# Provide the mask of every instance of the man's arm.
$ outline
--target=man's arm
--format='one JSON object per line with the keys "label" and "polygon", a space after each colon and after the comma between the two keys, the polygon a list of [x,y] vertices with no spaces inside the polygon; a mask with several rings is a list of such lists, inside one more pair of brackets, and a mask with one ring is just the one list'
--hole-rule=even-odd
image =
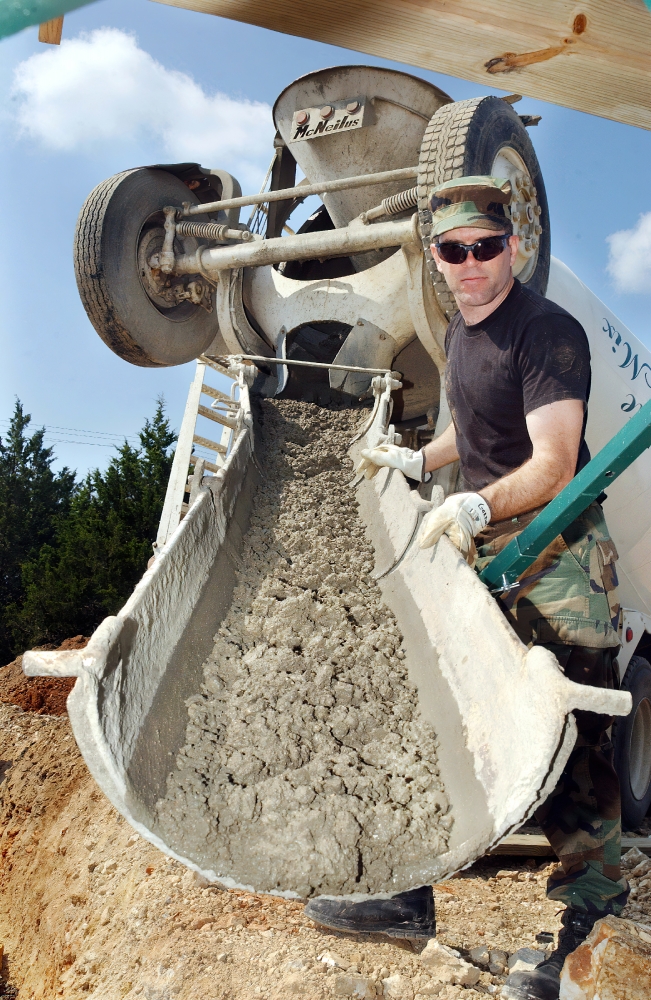
{"label": "man's arm", "polygon": [[[532,411],[526,417],[527,429],[533,445],[533,456],[518,469],[479,491],[491,507],[491,521],[499,521],[530,511],[550,501],[571,481],[575,474],[584,418],[584,403],[580,400],[564,400],[545,405]],[[437,440],[442,441],[447,431]]]}
{"label": "man's arm", "polygon": [[434,439],[423,448],[425,460],[424,472],[432,472],[459,459],[456,443],[456,432],[452,420],[448,426],[439,437]]}

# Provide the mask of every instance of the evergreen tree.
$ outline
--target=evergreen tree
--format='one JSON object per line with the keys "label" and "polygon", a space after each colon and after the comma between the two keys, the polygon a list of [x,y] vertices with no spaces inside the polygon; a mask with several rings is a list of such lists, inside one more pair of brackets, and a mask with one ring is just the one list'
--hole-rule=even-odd
{"label": "evergreen tree", "polygon": [[140,437],[141,447],[134,450],[126,441],[104,471],[92,471],[80,486],[72,502],[69,514],[61,523],[54,539],[43,545],[37,555],[23,563],[22,581],[25,595],[22,606],[15,605],[11,610],[14,649],[21,650],[39,644],[55,642],[79,633],[89,635],[107,615],[115,614],[123,604],[142,575],[151,556],[173,457],[168,451],[175,439],[164,412],[163,401],[159,399],[153,421],[147,420]]}
{"label": "evergreen tree", "polygon": [[12,650],[12,643],[7,616],[8,608],[22,602],[24,595],[22,576],[22,565],[36,556],[43,545],[52,543],[61,524],[67,515],[76,489],[74,473],[67,468],[56,474],[51,467],[54,461],[53,449],[43,446],[44,427],[29,437],[26,432],[32,417],[24,413],[21,403],[17,399],[7,435],[4,440],[0,437],[0,663],[7,662]]}

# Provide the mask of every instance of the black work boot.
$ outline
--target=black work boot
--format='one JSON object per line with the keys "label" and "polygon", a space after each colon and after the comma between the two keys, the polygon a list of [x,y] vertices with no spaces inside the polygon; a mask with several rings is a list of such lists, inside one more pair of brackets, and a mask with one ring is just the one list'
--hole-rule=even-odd
{"label": "black work boot", "polygon": [[566,957],[583,943],[597,920],[601,919],[601,915],[587,914],[568,907],[562,917],[562,927],[559,933],[557,947],[548,958],[533,970],[525,972],[516,972],[509,975],[502,989],[501,996],[507,1000],[558,1000],[560,988],[560,977]]}
{"label": "black work boot", "polygon": [[394,938],[414,939],[421,938],[425,939],[434,937],[436,932],[433,888],[429,885],[397,894],[387,899],[373,899],[357,902],[348,900],[320,897],[308,902],[304,913],[315,922],[331,929],[352,933],[381,933]]}

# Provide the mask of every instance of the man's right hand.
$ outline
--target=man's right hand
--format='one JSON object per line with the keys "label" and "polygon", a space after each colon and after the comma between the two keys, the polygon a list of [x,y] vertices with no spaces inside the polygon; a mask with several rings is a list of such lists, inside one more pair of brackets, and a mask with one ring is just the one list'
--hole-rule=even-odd
{"label": "man's right hand", "polygon": [[357,473],[363,473],[366,479],[372,479],[382,467],[398,469],[407,477],[420,482],[427,482],[431,477],[431,473],[425,473],[425,462],[422,450],[415,452],[408,448],[390,444],[381,443],[370,449],[361,450],[362,459],[357,468]]}

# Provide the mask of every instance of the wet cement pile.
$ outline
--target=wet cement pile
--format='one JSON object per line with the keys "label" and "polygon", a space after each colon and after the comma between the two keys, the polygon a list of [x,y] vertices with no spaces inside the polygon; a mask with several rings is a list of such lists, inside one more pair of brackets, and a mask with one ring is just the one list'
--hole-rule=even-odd
{"label": "wet cement pile", "polygon": [[352,467],[346,453],[360,415],[350,410],[326,411],[314,405],[286,400],[262,403],[264,479],[257,492],[233,602],[206,663],[201,693],[188,700],[189,726],[165,795],[157,807],[163,837],[203,866],[261,890],[292,890],[303,896],[322,893],[376,892],[389,889],[411,860],[443,853],[452,821],[436,764],[437,740],[431,726],[418,718],[416,689],[408,682],[399,628],[372,578],[373,550],[366,538],[350,483]]}

